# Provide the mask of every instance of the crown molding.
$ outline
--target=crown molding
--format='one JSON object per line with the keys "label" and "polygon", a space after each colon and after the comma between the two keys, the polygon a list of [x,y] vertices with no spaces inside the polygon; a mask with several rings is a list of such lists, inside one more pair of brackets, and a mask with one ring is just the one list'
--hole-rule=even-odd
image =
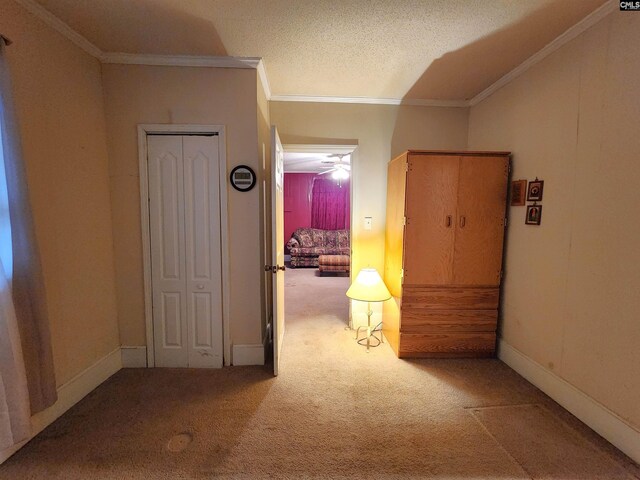
{"label": "crown molding", "polygon": [[271,100],[272,96],[265,65],[264,60],[260,60],[258,63],[257,68],[258,75],[264,91],[267,101]]}
{"label": "crown molding", "polygon": [[611,13],[615,11],[619,3],[615,0],[608,0],[607,2],[578,22],[548,44],[536,53],[474,97],[468,102],[469,106],[474,106],[514,80],[518,77],[566,44],[593,26]]}
{"label": "crown molding", "polygon": [[464,100],[449,100],[427,99],[409,99],[387,98],[365,97],[318,96],[300,95],[271,95],[271,101],[292,102],[329,103],[363,104],[384,105],[401,105],[420,106],[449,107],[464,108],[468,106],[468,101]]}
{"label": "crown molding", "polygon": [[107,64],[118,64],[139,65],[162,66],[195,67],[238,68],[257,69],[261,59],[256,57],[209,56],[171,55],[142,54],[120,53],[104,53],[100,58],[101,62]]}
{"label": "crown molding", "polygon": [[52,28],[61,34],[81,49],[95,58],[100,59],[103,53],[99,48],[73,29],[68,25],[43,7],[34,0],[14,0],[19,4],[35,16]]}

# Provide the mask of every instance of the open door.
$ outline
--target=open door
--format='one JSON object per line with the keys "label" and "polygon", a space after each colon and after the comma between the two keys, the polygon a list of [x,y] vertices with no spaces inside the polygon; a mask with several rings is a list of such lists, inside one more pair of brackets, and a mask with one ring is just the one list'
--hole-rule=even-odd
{"label": "open door", "polygon": [[272,252],[271,265],[266,267],[271,270],[273,279],[272,291],[273,293],[272,312],[274,375],[278,376],[280,357],[285,329],[284,314],[284,187],[284,157],[283,148],[275,126],[272,126],[271,139],[272,152],[271,161],[271,176],[272,194],[271,198],[272,212]]}

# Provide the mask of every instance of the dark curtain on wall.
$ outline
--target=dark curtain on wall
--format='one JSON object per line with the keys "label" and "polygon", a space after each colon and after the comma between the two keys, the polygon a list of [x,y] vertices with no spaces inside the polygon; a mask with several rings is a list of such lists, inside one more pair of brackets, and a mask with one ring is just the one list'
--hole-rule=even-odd
{"label": "dark curtain on wall", "polygon": [[22,346],[32,413],[38,412],[52,405],[57,399],[56,385],[51,344],[44,282],[34,228],[27,183],[26,172],[20,144],[18,127],[11,97],[12,88],[6,59],[4,42],[0,39],[0,121],[3,153],[7,187],[13,258],[11,285],[12,294]]}
{"label": "dark curtain on wall", "polygon": [[349,195],[350,189],[348,180],[343,180],[339,185],[336,179],[318,177],[314,179],[312,194],[311,227],[326,230],[335,230],[347,228],[349,220]]}

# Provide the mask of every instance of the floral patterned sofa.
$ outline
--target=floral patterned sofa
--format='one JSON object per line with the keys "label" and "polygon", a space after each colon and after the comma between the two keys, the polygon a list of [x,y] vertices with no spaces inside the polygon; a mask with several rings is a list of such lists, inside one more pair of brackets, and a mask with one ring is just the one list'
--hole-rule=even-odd
{"label": "floral patterned sofa", "polygon": [[292,235],[291,239],[286,243],[291,255],[291,267],[318,267],[318,257],[321,255],[350,255],[350,230],[326,230],[310,228],[298,228]]}

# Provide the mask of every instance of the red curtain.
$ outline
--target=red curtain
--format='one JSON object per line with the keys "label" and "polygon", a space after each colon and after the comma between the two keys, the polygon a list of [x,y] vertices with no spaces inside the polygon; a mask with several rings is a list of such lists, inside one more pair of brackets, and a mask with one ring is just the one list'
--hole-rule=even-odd
{"label": "red curtain", "polygon": [[339,183],[336,179],[329,178],[315,177],[312,192],[311,227],[326,230],[332,230],[345,229],[349,228],[350,218],[350,200],[349,195],[350,189],[349,180],[343,180]]}

